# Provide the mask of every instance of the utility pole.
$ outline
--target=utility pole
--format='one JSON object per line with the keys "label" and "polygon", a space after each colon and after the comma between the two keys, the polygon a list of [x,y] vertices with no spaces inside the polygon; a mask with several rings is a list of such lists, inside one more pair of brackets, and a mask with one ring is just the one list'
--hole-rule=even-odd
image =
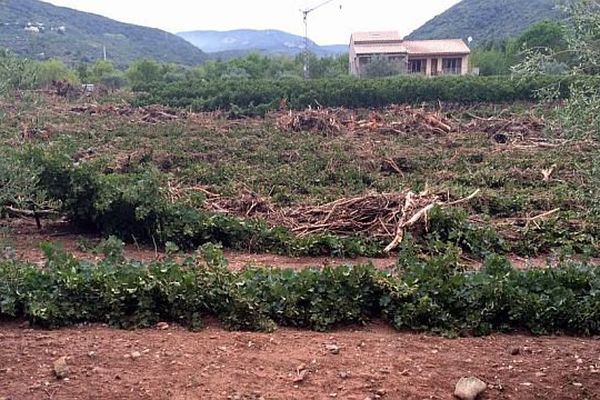
{"label": "utility pole", "polygon": [[328,0],[321,3],[314,7],[300,10],[303,16],[303,20],[305,28],[304,47],[304,63],[303,67],[304,71],[304,77],[306,80],[310,79],[310,51],[309,47],[308,24],[308,18],[309,14],[326,5],[336,0]]}

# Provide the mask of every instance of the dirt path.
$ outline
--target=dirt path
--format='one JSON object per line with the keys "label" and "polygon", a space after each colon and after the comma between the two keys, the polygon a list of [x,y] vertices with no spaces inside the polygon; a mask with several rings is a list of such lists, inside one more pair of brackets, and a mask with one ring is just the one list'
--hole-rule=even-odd
{"label": "dirt path", "polygon": [[[600,399],[600,340],[563,337],[538,338],[520,335],[500,335],[483,338],[447,339],[416,334],[399,333],[377,323],[354,331],[350,329],[325,334],[287,329],[282,329],[272,334],[226,332],[211,322],[204,331],[193,333],[178,327],[129,332],[100,327],[83,327],[58,331],[36,331],[9,324],[0,325],[0,398],[13,400],[40,399],[306,399],[451,399],[455,383],[462,376],[478,376],[490,385],[483,399]],[[61,381],[52,376],[53,361],[63,356],[68,356],[69,378]],[[308,371],[303,382],[294,381],[304,367]],[[325,347],[329,344],[339,345],[339,354],[334,354]]]}

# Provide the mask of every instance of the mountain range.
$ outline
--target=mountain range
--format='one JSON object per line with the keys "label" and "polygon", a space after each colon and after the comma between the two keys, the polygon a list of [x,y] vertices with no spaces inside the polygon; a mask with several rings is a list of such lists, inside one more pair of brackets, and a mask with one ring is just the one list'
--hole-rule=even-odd
{"label": "mountain range", "polygon": [[[294,56],[301,53],[304,48],[304,37],[277,30],[256,30],[210,31],[202,30],[173,34],[160,30],[119,22],[102,16],[53,5],[37,0],[0,0],[0,48],[8,48],[20,55],[36,59],[58,58],[71,65],[96,61],[102,58],[105,48],[108,58],[118,66],[125,66],[137,59],[143,58],[186,65],[197,65],[208,59],[227,59],[246,55],[254,52],[264,55],[277,55]],[[463,0],[409,35],[408,39],[474,38],[473,45],[519,35],[532,24],[544,20],[561,18],[561,13],[555,5],[555,0]],[[309,49],[319,56],[330,56],[348,52],[347,44],[328,46],[321,46],[309,40]],[[378,29],[374,21],[373,30]]]}
{"label": "mountain range", "polygon": [[0,48],[8,48],[20,55],[36,59],[58,58],[71,65],[102,59],[105,47],[109,59],[119,66],[124,66],[139,58],[149,58],[162,62],[170,62],[188,65],[200,64],[207,59],[207,55],[196,47],[175,35],[161,30],[118,22],[108,18],[93,14],[56,6],[37,0],[0,0]]}
{"label": "mountain range", "polygon": [[[200,31],[182,32],[177,35],[208,53],[214,58],[228,58],[246,55],[250,53],[258,53],[264,55],[277,55],[294,56],[302,52],[305,46],[303,37],[278,30],[259,30],[242,29],[226,31]],[[346,53],[349,45],[341,45],[321,46],[310,40],[308,46],[311,52],[319,56],[331,56]]]}
{"label": "mountain range", "polygon": [[412,33],[406,38],[414,40],[418,39],[473,38],[473,45],[520,35],[531,25],[544,20],[553,20],[561,18],[561,12],[558,8],[555,0],[463,0],[440,15],[434,18]]}

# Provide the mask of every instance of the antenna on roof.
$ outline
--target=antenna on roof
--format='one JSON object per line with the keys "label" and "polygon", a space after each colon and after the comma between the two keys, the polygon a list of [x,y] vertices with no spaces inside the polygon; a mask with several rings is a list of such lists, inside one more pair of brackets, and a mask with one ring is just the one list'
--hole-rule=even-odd
{"label": "antenna on roof", "polygon": [[469,45],[474,41],[472,40],[474,40],[472,36],[469,36],[467,40]]}
{"label": "antenna on roof", "polygon": [[[310,51],[309,47],[308,26],[308,18],[309,14],[331,3],[336,0],[327,0],[311,8],[311,7],[299,10],[303,16],[303,20],[305,28],[304,45],[304,63],[303,67],[304,71],[304,79],[310,79]],[[342,7],[340,3],[340,10]]]}

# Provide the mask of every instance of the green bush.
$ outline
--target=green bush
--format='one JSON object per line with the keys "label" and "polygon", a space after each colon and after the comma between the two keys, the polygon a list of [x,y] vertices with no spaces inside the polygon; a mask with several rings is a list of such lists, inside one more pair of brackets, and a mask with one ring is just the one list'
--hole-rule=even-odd
{"label": "green bush", "polygon": [[206,243],[220,243],[226,248],[254,252],[269,252],[288,255],[305,256],[316,256],[325,255],[354,257],[380,255],[384,246],[381,242],[361,237],[341,237],[330,234],[321,234],[298,238],[286,229],[279,227],[270,227],[263,221],[255,219],[241,219],[232,215],[209,212],[178,203],[171,203],[166,195],[167,177],[151,166],[142,165],[139,169],[126,174],[105,173],[101,164],[85,163],[77,166],[67,156],[49,155],[35,149],[25,155],[30,163],[39,169],[39,188],[52,200],[61,204],[62,212],[78,226],[97,231],[105,236],[114,235],[124,240],[142,243],[164,245],[171,242],[184,249],[192,249]]}
{"label": "green bush", "polygon": [[231,330],[272,330],[277,325],[327,330],[341,325],[363,323],[373,318],[384,318],[396,328],[430,332],[448,335],[481,335],[493,332],[526,329],[535,334],[568,333],[592,335],[600,333],[600,278],[596,266],[568,265],[548,269],[516,270],[503,258],[490,255],[481,271],[463,271],[458,264],[459,249],[449,246],[443,254],[428,260],[420,260],[404,254],[396,272],[377,271],[373,266],[341,267],[299,271],[251,268],[237,272],[229,270],[220,248],[210,245],[201,247],[198,258],[190,258],[178,263],[171,259],[149,263],[126,261],[118,251],[119,246],[114,242],[107,249],[105,260],[95,263],[79,260],[46,244],[47,264],[43,267],[16,261],[0,261],[0,319],[27,319],[35,326],[52,328],[86,322],[105,323],[121,328],[149,327],[160,321],[177,323],[197,329],[205,316],[217,317]]}
{"label": "green bush", "polygon": [[285,99],[291,108],[298,109],[315,106],[360,108],[379,107],[401,103],[418,103],[432,101],[440,101],[464,103],[487,102],[512,102],[520,100],[535,100],[538,90],[560,83],[560,97],[567,98],[570,84],[576,81],[596,79],[588,77],[543,76],[525,80],[512,79],[506,76],[483,77],[465,76],[463,77],[439,77],[435,79],[412,77],[398,77],[383,79],[326,79],[306,81],[298,80],[251,80],[247,79],[195,80],[139,85],[134,89],[140,93],[133,101],[139,105],[159,103],[174,107],[189,108],[196,111],[235,110],[235,114],[242,114],[246,109],[250,114],[262,113],[276,108],[281,100]]}

